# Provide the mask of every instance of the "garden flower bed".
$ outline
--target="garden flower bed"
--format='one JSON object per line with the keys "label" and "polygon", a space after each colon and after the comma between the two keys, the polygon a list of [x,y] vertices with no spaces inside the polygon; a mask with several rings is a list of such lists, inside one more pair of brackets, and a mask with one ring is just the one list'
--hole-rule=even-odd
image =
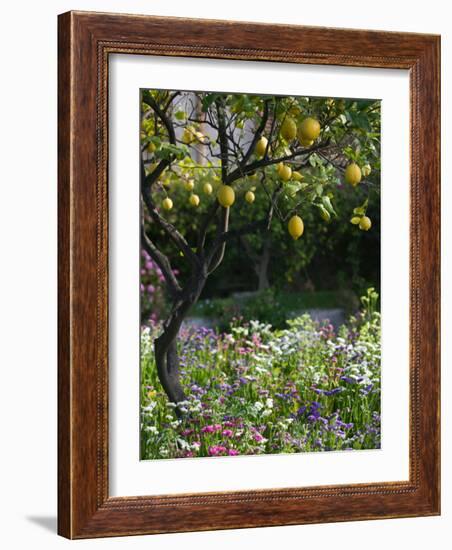
{"label": "garden flower bed", "polygon": [[358,314],[336,332],[330,324],[315,322],[307,315],[287,322],[288,329],[273,331],[271,326],[257,321],[243,322],[236,320],[227,332],[219,333],[205,327],[187,327],[182,329],[179,340],[181,378],[186,392],[186,400],[179,405],[183,415],[178,417],[158,382],[152,344],[160,329],[159,324],[143,327],[141,337],[141,459],[147,459],[268,454],[342,450],[376,449],[380,447],[380,315],[375,312]]}

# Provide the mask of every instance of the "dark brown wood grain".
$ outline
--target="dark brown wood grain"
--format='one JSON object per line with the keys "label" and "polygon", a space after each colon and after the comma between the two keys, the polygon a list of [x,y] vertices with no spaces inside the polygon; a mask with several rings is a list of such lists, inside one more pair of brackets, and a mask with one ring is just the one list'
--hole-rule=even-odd
{"label": "dark brown wood grain", "polygon": [[[440,207],[439,84],[440,38],[430,35],[214,21],[78,12],[71,12],[59,16],[59,182],[59,246],[58,387],[59,409],[58,531],[63,537],[76,538],[370,519],[440,514],[439,364],[440,264],[439,211]],[[220,493],[134,497],[108,497],[108,146],[108,56],[113,53],[181,56],[406,69],[410,71],[411,121],[410,330],[410,481]]]}

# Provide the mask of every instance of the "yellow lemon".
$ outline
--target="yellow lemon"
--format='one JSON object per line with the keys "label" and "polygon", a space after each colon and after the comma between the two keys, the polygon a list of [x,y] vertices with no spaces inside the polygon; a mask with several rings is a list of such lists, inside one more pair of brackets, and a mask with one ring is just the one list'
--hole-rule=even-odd
{"label": "yellow lemon", "polygon": [[245,200],[250,204],[254,202],[255,198],[255,196],[253,192],[252,191],[248,191],[245,195]]}
{"label": "yellow lemon", "polygon": [[300,143],[303,147],[309,147],[313,145],[314,141],[315,140],[310,140],[302,139],[301,138]]}
{"label": "yellow lemon", "polygon": [[155,152],[156,148],[155,144],[151,142],[147,145],[146,151],[147,150],[148,153],[152,153]]}
{"label": "yellow lemon", "polygon": [[293,171],[292,174],[292,179],[294,179],[296,181],[300,181],[302,180],[304,176],[299,172],[297,171]]}
{"label": "yellow lemon", "polygon": [[182,138],[183,143],[187,144],[187,145],[192,143],[194,141],[195,137],[194,131],[192,128],[188,127],[186,128],[185,128],[183,133]]}
{"label": "yellow lemon", "polygon": [[187,191],[192,191],[194,188],[194,180],[190,179],[185,182],[184,186]]}
{"label": "yellow lemon", "polygon": [[210,195],[212,193],[213,189],[212,185],[209,183],[205,183],[203,187],[203,190],[205,194]]}
{"label": "yellow lemon", "polygon": [[299,127],[298,132],[298,137],[300,141],[305,140],[311,140],[313,141],[317,139],[320,133],[320,128],[321,130],[320,124],[317,120],[311,117],[307,117],[309,118],[304,119]]}
{"label": "yellow lemon", "polygon": [[362,175],[360,167],[355,163],[350,163],[347,167],[345,171],[344,178],[345,176],[345,181],[353,186],[354,186],[358,185],[361,180]]}
{"label": "yellow lemon", "polygon": [[189,201],[192,206],[196,207],[199,205],[200,201],[199,195],[193,194],[189,197]]}
{"label": "yellow lemon", "polygon": [[303,220],[302,220],[299,216],[295,215],[290,218],[290,219],[288,223],[288,230],[293,239],[296,240],[303,234],[304,228]]}
{"label": "yellow lemon", "polygon": [[265,152],[267,148],[268,140],[263,135],[257,142],[255,149],[256,154],[259,156],[264,156]]}
{"label": "yellow lemon", "polygon": [[363,216],[360,221],[359,224],[359,228],[364,231],[368,231],[371,227],[372,224],[370,218],[366,216]]}
{"label": "yellow lemon", "polygon": [[280,132],[282,136],[285,140],[290,141],[294,140],[297,134],[297,127],[295,122],[292,117],[287,116],[281,126],[281,128]]}
{"label": "yellow lemon", "polygon": [[173,201],[168,197],[162,201],[162,205],[165,210],[171,210],[173,206]]}
{"label": "yellow lemon", "polygon": [[217,194],[217,198],[220,204],[224,207],[230,207],[234,203],[235,199],[235,193],[232,187],[227,185],[221,185],[219,189]]}
{"label": "yellow lemon", "polygon": [[279,163],[277,167],[277,171],[279,176],[283,181],[287,181],[291,179],[292,173],[292,169],[288,166],[282,163]]}
{"label": "yellow lemon", "polygon": [[363,176],[366,177],[370,175],[371,171],[371,166],[369,164],[365,164],[362,168],[361,171]]}
{"label": "yellow lemon", "polygon": [[360,217],[356,216],[354,217],[352,217],[350,221],[352,224],[357,225],[360,223],[361,219]]}

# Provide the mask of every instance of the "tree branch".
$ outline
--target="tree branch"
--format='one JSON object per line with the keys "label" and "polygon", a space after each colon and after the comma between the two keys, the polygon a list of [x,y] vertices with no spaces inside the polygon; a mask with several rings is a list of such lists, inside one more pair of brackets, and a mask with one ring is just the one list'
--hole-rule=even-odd
{"label": "tree branch", "polygon": [[248,149],[244,155],[242,160],[240,164],[242,168],[245,166],[254,151],[258,141],[260,138],[264,130],[268,120],[269,112],[269,105],[270,99],[266,99],[264,102],[264,108],[263,115],[261,119],[260,123],[248,148]]}
{"label": "tree branch", "polygon": [[[224,242],[219,242],[218,247],[213,247],[213,254],[209,256],[207,262],[209,275],[218,268],[222,261],[223,260],[226,246],[226,240],[222,241]],[[229,219],[230,207],[224,209],[223,207],[220,215],[221,219],[217,229],[217,240],[221,234],[228,234],[229,223]]]}
{"label": "tree branch", "polygon": [[224,113],[224,109],[219,98],[215,102],[217,111],[218,123],[218,139],[220,147],[221,164],[222,178],[224,184],[227,178],[228,164],[228,146],[226,130],[225,118]]}
{"label": "tree branch", "polygon": [[[143,92],[142,97],[143,102],[150,106],[154,112],[161,120],[167,130],[170,143],[174,145],[177,145],[174,126],[171,120],[167,115],[166,112],[171,103],[178,94],[179,93],[174,93],[170,98],[165,107],[161,108],[150,93]],[[170,166],[174,159],[172,156],[168,159],[162,159],[154,170],[146,176],[146,183],[149,187],[159,178],[166,168]]]}
{"label": "tree branch", "polygon": [[228,174],[225,183],[230,184],[244,176],[255,171],[257,169],[296,159],[298,157],[304,155],[309,155],[329,145],[329,141],[318,144],[317,146],[308,148],[298,149],[289,155],[287,155],[274,159],[263,159],[255,161],[243,167],[239,167],[232,172]]}
{"label": "tree branch", "polygon": [[141,179],[141,193],[149,214],[153,220],[165,233],[183,254],[192,265],[199,266],[200,262],[198,257],[191,249],[184,237],[180,234],[174,226],[159,214],[153,202],[151,191],[151,187],[147,185],[146,178],[144,178],[144,168],[142,162]]}
{"label": "tree branch", "polygon": [[202,257],[204,253],[204,249],[207,232],[209,226],[216,214],[220,205],[216,199],[212,204],[207,212],[204,217],[200,226],[198,234],[197,247],[197,253],[199,257]]}
{"label": "tree branch", "polygon": [[169,291],[174,299],[181,292],[181,288],[171,267],[168,257],[159,250],[153,243],[146,234],[142,224],[141,231],[141,242],[142,246],[159,267],[166,281]]}
{"label": "tree branch", "polygon": [[245,225],[241,227],[224,232],[221,232],[216,239],[216,245],[218,246],[235,238],[244,235],[248,234],[261,227],[266,227],[269,219],[265,218]]}
{"label": "tree branch", "polygon": [[164,125],[167,130],[170,143],[174,145],[176,144],[176,138],[174,128],[172,123],[166,112],[172,100],[169,101],[164,109],[160,108],[160,107],[151,94],[147,93],[143,93],[143,102],[150,106],[159,117],[162,121]]}

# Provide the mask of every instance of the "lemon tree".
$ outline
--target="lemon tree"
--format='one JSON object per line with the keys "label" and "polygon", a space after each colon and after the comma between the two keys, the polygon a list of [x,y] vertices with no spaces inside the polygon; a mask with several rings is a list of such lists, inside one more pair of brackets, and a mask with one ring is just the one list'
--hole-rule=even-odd
{"label": "lemon tree", "polygon": [[[171,299],[171,308],[160,335],[155,341],[155,358],[160,381],[170,400],[177,404],[185,397],[179,378],[176,340],[181,324],[199,297],[208,279],[222,263],[230,243],[261,235],[267,236],[278,226],[281,238],[300,248],[311,227],[306,222],[314,213],[323,224],[341,223],[348,224],[364,236],[372,232],[372,220],[368,212],[369,204],[378,200],[379,176],[379,102],[298,97],[150,90],[143,90],[141,96],[141,195],[143,206],[141,233],[142,246],[160,269]],[[336,197],[344,191],[356,193],[356,203],[350,212],[339,212]],[[254,253],[248,242],[249,258]]]}

